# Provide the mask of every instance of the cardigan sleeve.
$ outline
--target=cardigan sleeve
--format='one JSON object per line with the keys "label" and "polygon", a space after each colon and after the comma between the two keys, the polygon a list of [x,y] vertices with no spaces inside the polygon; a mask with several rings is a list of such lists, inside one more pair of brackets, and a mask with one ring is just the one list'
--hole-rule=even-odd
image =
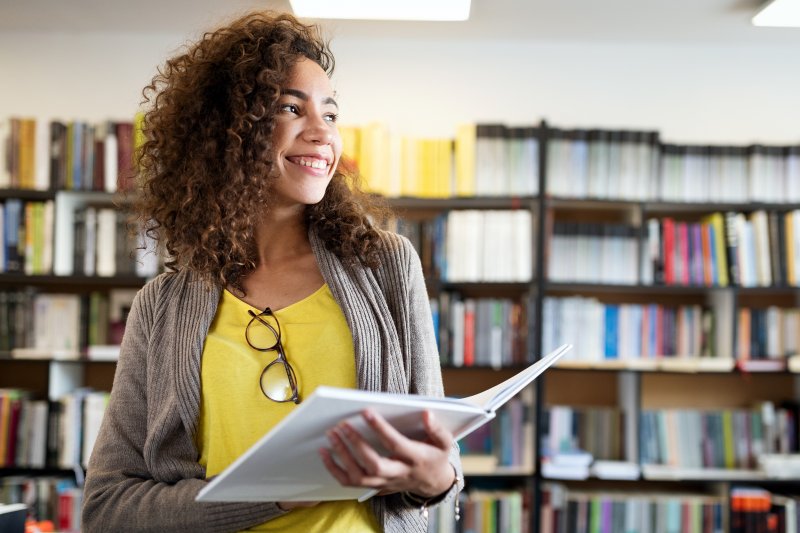
{"label": "cardigan sleeve", "polygon": [[[158,401],[149,390],[147,356],[151,328],[157,305],[157,286],[161,278],[157,278],[142,289],[135,298],[127,323],[110,399],[88,467],[82,513],[83,530],[87,532],[209,531],[235,531],[248,528],[284,513],[273,503],[195,503],[195,496],[207,482],[202,477],[202,468],[197,464],[198,477],[186,476],[187,466],[193,459],[178,451],[157,458],[160,464],[171,464],[177,479],[173,482],[157,481],[147,465],[147,435],[155,429],[148,415],[148,402]],[[170,449],[180,450],[177,444]]]}

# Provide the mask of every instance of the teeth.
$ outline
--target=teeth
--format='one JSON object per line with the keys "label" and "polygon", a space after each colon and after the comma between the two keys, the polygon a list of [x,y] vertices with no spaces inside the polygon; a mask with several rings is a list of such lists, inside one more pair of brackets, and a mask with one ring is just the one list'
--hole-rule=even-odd
{"label": "teeth", "polygon": [[328,164],[325,160],[315,159],[300,159],[299,162],[300,165],[309,167],[317,169],[323,169],[327,168]]}

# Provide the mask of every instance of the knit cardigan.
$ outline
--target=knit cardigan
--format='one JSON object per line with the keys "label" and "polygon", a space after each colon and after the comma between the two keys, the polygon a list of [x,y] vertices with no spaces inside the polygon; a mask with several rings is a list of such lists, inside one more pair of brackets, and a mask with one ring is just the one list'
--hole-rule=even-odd
{"label": "knit cardigan", "polygon": [[[198,428],[200,397],[200,363],[204,341],[219,304],[221,289],[211,288],[194,273],[184,271],[159,275],[138,292],[130,312],[109,402],[88,467],[82,515],[84,532],[236,531],[251,527],[285,513],[274,503],[196,503],[195,496],[207,483],[194,439]],[[353,337],[359,389],[441,396],[443,389],[430,309],[419,258],[406,238],[382,232],[381,265],[377,270],[346,263],[329,251],[313,231],[308,236],[323,277],[344,314]],[[426,520],[417,509],[407,507],[397,494],[371,498],[373,512],[386,532],[426,532]],[[458,448],[454,443],[450,459],[460,479],[443,501],[450,501],[462,487]]]}

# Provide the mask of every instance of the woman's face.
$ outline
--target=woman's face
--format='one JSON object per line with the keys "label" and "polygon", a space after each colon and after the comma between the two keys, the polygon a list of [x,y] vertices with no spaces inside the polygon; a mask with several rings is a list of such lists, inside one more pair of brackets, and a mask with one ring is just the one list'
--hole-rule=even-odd
{"label": "woman's face", "polygon": [[338,109],[329,78],[319,65],[308,59],[301,59],[293,68],[279,101],[279,109],[275,119],[273,134],[274,159],[278,177],[273,188],[274,199],[280,204],[299,204],[308,205],[317,203],[321,200],[338,164],[342,150],[342,143],[336,124]]}

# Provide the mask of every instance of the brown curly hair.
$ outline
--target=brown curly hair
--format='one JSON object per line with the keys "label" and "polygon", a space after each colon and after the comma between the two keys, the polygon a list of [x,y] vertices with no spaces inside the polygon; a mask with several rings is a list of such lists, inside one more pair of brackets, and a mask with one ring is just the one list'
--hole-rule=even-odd
{"label": "brown curly hair", "polygon": [[[292,67],[303,57],[318,63],[330,77],[334,67],[334,57],[315,26],[304,25],[290,15],[255,11],[207,34],[185,52],[167,61],[143,92],[144,104],[151,104],[143,119],[144,142],[137,154],[140,192],[134,204],[140,221],[169,257],[165,265],[171,270],[189,269],[203,275],[209,282],[243,291],[242,280],[256,268],[257,254],[254,236],[256,226],[269,205],[269,192],[274,180],[271,137],[280,94]],[[383,216],[386,208],[359,191],[357,174],[341,163],[320,203],[306,207],[305,222],[319,234],[328,249],[346,261],[360,261],[371,268],[377,267],[380,238],[369,217]]]}

